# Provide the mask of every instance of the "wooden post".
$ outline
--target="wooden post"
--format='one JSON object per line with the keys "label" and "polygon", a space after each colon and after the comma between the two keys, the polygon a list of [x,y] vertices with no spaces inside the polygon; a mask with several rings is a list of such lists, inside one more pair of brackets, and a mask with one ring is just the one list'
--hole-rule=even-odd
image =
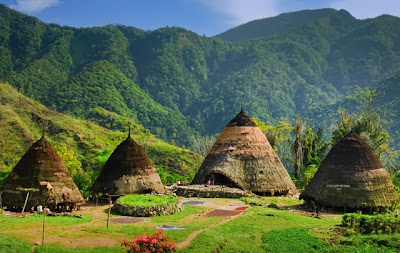
{"label": "wooden post", "polygon": [[96,208],[98,205],[98,195],[96,193]]}
{"label": "wooden post", "polygon": [[42,235],[42,245],[44,245],[45,228],[45,220],[46,212],[44,210],[46,208],[43,208],[43,222]]}
{"label": "wooden post", "polygon": [[111,207],[112,203],[111,196],[109,196],[109,208],[108,213],[107,224],[107,228],[109,228],[109,221],[110,217]]}
{"label": "wooden post", "polygon": [[23,207],[22,212],[23,213],[25,209],[29,196],[29,191],[26,196],[25,202]]}
{"label": "wooden post", "polygon": [[0,194],[0,209],[3,209],[2,202],[2,198],[3,190]]}

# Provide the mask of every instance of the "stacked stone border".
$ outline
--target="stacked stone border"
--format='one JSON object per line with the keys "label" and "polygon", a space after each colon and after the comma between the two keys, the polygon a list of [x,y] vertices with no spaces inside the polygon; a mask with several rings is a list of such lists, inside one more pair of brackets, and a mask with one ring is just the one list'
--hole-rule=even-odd
{"label": "stacked stone border", "polygon": [[155,216],[168,215],[176,213],[183,211],[183,206],[181,202],[171,203],[170,203],[163,205],[145,206],[147,207],[139,206],[135,206],[127,205],[119,203],[118,199],[114,204],[111,210],[119,214],[127,216],[142,217],[148,217]]}
{"label": "stacked stone border", "polygon": [[176,195],[191,198],[191,197],[208,198],[237,198],[255,196],[253,193],[236,188],[232,188],[224,186],[214,185],[207,187],[203,185],[191,185],[189,186],[180,186],[176,187],[175,192]]}

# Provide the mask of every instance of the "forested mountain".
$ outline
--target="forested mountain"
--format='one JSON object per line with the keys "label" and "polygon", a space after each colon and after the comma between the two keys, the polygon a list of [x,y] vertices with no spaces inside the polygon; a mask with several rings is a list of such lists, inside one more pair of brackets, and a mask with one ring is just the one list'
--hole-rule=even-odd
{"label": "forested mountain", "polygon": [[[87,121],[52,111],[39,103],[22,95],[10,86],[0,82],[0,184],[33,142],[37,141],[42,136],[44,126],[46,136],[55,148],[69,170],[74,180],[81,190],[87,190],[99,174],[102,167],[115,147],[127,137],[127,127],[131,125],[131,135],[133,139],[143,146],[159,172],[163,183],[170,184],[178,180],[191,180],[202,161],[202,157],[192,152],[166,143],[158,139],[142,126],[132,119],[124,117],[100,108],[92,108],[88,114],[91,120]],[[99,123],[113,129],[121,129],[125,131],[112,131],[94,124]]]}
{"label": "forested mountain", "polygon": [[261,19],[252,21],[238,26],[228,30],[216,36],[224,40],[236,42],[241,41],[252,40],[257,39],[268,38],[285,33],[313,21],[330,16],[337,11],[333,9],[321,9],[316,11],[314,10],[306,10],[288,13],[284,13],[274,17]]}
{"label": "forested mountain", "polygon": [[[386,15],[372,19],[358,20],[343,10],[324,9],[283,14],[273,18],[251,22],[215,37],[204,37],[179,27],[167,27],[152,31],[146,31],[121,25],[89,28],[75,28],[43,23],[35,18],[23,15],[0,4],[0,80],[8,82],[24,94],[39,101],[50,108],[86,119],[96,120],[105,127],[111,127],[90,109],[100,108],[137,121],[154,134],[167,141],[190,146],[193,140],[201,135],[212,135],[219,132],[222,128],[238,111],[242,99],[248,113],[270,123],[283,118],[292,119],[311,111],[319,111],[319,116],[328,123],[335,120],[327,117],[321,108],[337,105],[354,85],[374,87],[400,70],[400,18]],[[242,42],[225,41],[220,38],[238,41]]]}

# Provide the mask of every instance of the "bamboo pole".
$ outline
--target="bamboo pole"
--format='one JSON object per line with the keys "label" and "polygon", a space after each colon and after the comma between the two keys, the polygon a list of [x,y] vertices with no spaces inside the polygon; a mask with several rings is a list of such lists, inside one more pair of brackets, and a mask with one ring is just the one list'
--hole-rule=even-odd
{"label": "bamboo pole", "polygon": [[22,214],[25,210],[25,209],[29,196],[29,191],[26,196],[25,202],[22,210]]}
{"label": "bamboo pole", "polygon": [[44,241],[45,231],[45,220],[46,212],[44,211],[44,207],[43,210],[43,221],[42,236],[42,245],[44,245]]}

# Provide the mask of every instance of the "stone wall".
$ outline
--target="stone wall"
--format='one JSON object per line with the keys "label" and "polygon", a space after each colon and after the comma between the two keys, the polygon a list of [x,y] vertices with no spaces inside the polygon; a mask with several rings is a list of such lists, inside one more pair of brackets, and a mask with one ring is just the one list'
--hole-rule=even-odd
{"label": "stone wall", "polygon": [[212,198],[238,198],[242,197],[255,196],[251,192],[242,190],[237,188],[232,188],[220,185],[211,185],[207,187],[203,185],[192,185],[188,186],[178,186],[175,190],[175,194],[179,196],[189,197]]}
{"label": "stone wall", "polygon": [[167,204],[166,205],[158,206],[146,206],[148,207],[134,206],[126,205],[119,203],[118,199],[114,204],[112,208],[113,211],[119,214],[128,216],[141,217],[148,217],[153,216],[168,215],[180,212],[183,210],[183,206],[180,202]]}

